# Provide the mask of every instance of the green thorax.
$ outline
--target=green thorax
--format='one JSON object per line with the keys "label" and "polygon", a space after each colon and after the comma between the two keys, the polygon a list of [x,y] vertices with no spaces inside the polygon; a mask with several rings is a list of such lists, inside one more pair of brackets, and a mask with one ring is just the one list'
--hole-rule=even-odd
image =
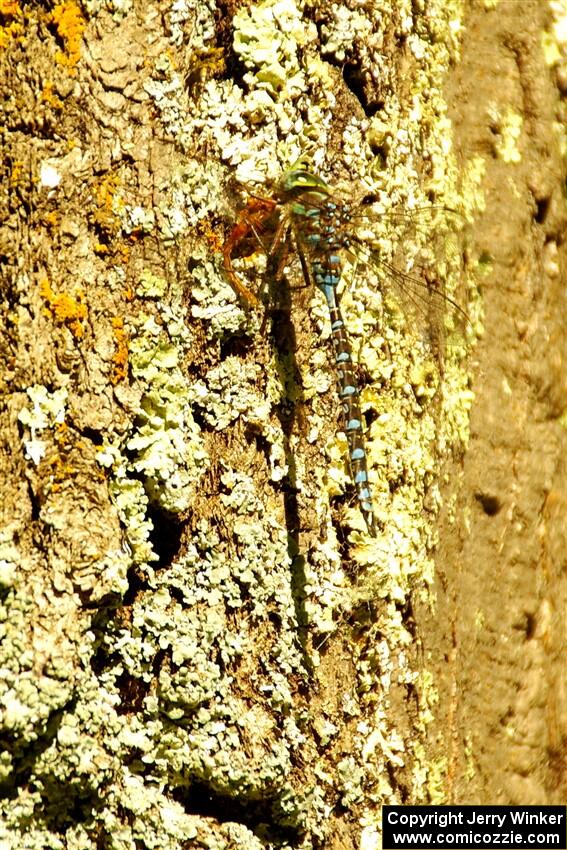
{"label": "green thorax", "polygon": [[308,214],[308,210],[317,206],[329,199],[331,191],[328,185],[319,177],[302,168],[293,167],[284,173],[278,184],[278,193],[282,203],[291,203],[291,213],[301,216]]}

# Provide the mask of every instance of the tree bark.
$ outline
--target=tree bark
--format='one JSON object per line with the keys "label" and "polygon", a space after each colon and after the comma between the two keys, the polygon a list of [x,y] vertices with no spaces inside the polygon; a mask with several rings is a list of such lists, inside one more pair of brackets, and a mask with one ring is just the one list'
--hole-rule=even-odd
{"label": "tree bark", "polygon": [[[539,804],[565,801],[565,407],[565,63],[558,10],[539,2],[371,4],[220,3],[4,4],[0,34],[3,103],[1,455],[0,842],[17,848],[372,848],[380,846],[382,804]],[[262,252],[233,259],[239,275],[262,297],[267,314],[243,308],[222,272],[221,248],[237,218],[243,184],[264,197],[300,156],[343,197],[378,199],[384,206],[383,256],[397,267],[415,239],[431,250],[436,279],[469,313],[464,323],[448,301],[446,321],[426,338],[411,317],[390,307],[368,253],[346,272],[342,306],[358,366],[379,535],[369,538],[349,485],[325,305],[318,293],[303,289],[293,243],[277,281],[262,269]],[[456,230],[442,257],[435,251],[444,233],[422,209],[437,211]],[[386,214],[415,206],[415,216]]]}

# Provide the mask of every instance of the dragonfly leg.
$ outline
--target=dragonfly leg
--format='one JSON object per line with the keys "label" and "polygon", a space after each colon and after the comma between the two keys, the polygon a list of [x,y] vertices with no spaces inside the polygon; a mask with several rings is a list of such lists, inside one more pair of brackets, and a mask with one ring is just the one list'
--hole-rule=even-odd
{"label": "dragonfly leg", "polygon": [[227,279],[238,296],[251,307],[258,308],[262,305],[257,296],[248,289],[242,282],[234,269],[232,259],[235,250],[245,240],[253,236],[260,245],[263,251],[267,253],[261,237],[261,231],[264,223],[277,207],[277,203],[273,200],[257,197],[251,197],[248,201],[246,206],[240,213],[236,222],[223,246],[223,266]]}

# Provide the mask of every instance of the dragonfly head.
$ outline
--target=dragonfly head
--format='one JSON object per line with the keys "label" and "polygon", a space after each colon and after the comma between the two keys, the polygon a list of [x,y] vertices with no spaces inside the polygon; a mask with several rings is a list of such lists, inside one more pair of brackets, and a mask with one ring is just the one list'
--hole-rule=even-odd
{"label": "dragonfly head", "polygon": [[327,184],[319,177],[313,174],[306,169],[301,161],[299,161],[283,174],[279,182],[279,188],[281,193],[287,201],[299,197],[307,192],[314,192],[325,197],[330,194],[330,190]]}

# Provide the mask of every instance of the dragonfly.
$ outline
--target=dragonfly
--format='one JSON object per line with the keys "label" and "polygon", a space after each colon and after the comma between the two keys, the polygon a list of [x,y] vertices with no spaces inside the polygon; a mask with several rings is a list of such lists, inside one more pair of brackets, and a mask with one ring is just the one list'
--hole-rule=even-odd
{"label": "dragonfly", "polygon": [[[334,359],[343,424],[348,446],[348,463],[359,507],[370,535],[376,537],[378,530],[369,478],[362,411],[360,405],[360,390],[356,367],[353,362],[352,349],[341,311],[338,289],[344,270],[343,255],[353,256],[356,262],[381,268],[406,293],[406,300],[428,304],[435,302],[449,304],[459,313],[467,316],[458,304],[439,290],[429,287],[413,274],[405,272],[385,260],[378,250],[370,246],[359,230],[369,219],[368,208],[338,198],[334,190],[320,177],[309,170],[306,164],[300,161],[283,174],[271,197],[251,195],[241,210],[223,246],[223,265],[226,276],[238,297],[251,309],[258,309],[262,302],[242,281],[235,269],[233,259],[238,248],[251,238],[260,245],[269,260],[287,255],[283,248],[289,245],[291,235],[296,248],[305,282],[323,292],[329,312]],[[281,275],[283,263],[280,259],[276,276]]]}

